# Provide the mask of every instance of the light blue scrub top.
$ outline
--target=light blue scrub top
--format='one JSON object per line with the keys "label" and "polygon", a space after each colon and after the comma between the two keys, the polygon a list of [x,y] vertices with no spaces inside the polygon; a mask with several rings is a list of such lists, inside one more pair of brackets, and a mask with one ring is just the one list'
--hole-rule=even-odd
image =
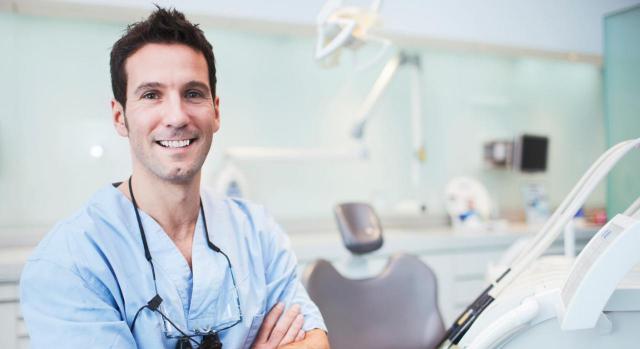
{"label": "light blue scrub top", "polygon": [[[151,267],[146,259],[132,203],[110,184],[98,192],[82,209],[69,219],[61,222],[42,240],[23,270],[20,289],[22,310],[33,348],[174,348],[177,339],[167,337],[165,333],[176,334],[171,326],[166,327],[159,314],[146,309],[139,314],[133,333],[129,329],[136,312],[155,295]],[[296,268],[297,262],[286,235],[264,208],[238,199],[216,198],[203,190],[201,195],[211,241],[229,256],[237,282],[243,319],[241,323],[219,334],[225,348],[248,348],[252,344],[266,312],[280,301],[287,305],[300,304],[306,331],[318,328],[327,331],[321,315],[301,284]],[[140,211],[142,221],[155,268],[158,292],[163,299],[161,308],[180,329],[191,330],[215,326],[230,313],[237,312],[237,305],[233,304],[234,292],[226,259],[207,246],[201,215],[196,226],[192,252],[192,271],[180,252],[154,219]]]}

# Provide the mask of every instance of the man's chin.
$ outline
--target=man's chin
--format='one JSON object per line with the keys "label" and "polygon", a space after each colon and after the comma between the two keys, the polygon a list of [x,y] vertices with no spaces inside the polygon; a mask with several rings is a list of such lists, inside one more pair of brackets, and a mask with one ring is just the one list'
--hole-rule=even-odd
{"label": "man's chin", "polygon": [[196,173],[192,172],[182,172],[180,173],[174,173],[166,176],[165,179],[170,182],[177,184],[186,184],[192,182],[196,177]]}
{"label": "man's chin", "polygon": [[166,161],[167,159],[149,157],[140,162],[142,172],[152,176],[161,181],[174,184],[181,184],[188,183],[198,178],[201,171],[203,160],[201,164],[199,161]]}
{"label": "man's chin", "polygon": [[186,184],[192,182],[195,178],[196,180],[197,174],[201,171],[198,169],[173,168],[168,171],[165,170],[160,173],[156,173],[157,176],[163,180],[175,184]]}

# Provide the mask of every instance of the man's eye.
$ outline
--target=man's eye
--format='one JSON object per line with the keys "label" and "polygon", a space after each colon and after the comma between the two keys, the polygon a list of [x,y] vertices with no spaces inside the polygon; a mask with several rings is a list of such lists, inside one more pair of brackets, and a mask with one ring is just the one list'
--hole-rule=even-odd
{"label": "man's eye", "polygon": [[192,90],[186,92],[186,97],[189,98],[199,98],[203,97],[203,94],[201,92]]}
{"label": "man's eye", "polygon": [[154,92],[147,92],[142,95],[143,100],[144,99],[156,99],[158,98],[158,94]]}

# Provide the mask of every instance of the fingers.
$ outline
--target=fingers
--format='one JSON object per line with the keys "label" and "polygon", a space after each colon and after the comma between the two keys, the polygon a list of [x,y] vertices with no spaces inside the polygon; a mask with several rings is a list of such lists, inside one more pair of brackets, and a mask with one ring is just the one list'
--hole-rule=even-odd
{"label": "fingers", "polygon": [[297,342],[303,340],[305,337],[305,331],[301,329],[300,329],[294,341],[295,342]]}
{"label": "fingers", "polygon": [[294,320],[281,341],[280,340],[279,346],[285,345],[294,342],[296,338],[301,330],[304,323],[304,317],[302,314],[298,314]]}
{"label": "fingers", "polygon": [[273,329],[270,336],[269,335],[268,343],[276,345],[280,343],[299,314],[300,310],[300,306],[297,304],[292,305],[280,318]]}
{"label": "fingers", "polygon": [[269,312],[265,317],[261,326],[258,334],[256,338],[255,343],[264,343],[268,341],[271,333],[275,325],[282,314],[284,310],[284,304],[278,302]]}

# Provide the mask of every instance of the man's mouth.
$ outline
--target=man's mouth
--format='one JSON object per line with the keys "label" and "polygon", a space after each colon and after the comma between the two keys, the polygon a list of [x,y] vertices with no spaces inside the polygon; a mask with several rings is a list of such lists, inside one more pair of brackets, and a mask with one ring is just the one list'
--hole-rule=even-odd
{"label": "man's mouth", "polygon": [[157,144],[163,147],[168,148],[183,148],[188,146],[193,143],[196,139],[194,138],[195,139],[175,140],[164,140],[156,141]]}

